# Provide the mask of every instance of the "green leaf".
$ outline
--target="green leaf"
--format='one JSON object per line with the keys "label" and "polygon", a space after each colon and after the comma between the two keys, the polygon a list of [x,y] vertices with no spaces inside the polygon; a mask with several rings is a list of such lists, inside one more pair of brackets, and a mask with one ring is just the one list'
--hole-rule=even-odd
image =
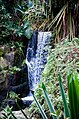
{"label": "green leaf", "polygon": [[28,28],[30,25],[30,23],[29,22],[25,22],[23,28],[24,29]]}
{"label": "green leaf", "polygon": [[30,39],[32,35],[32,30],[30,26],[29,28],[24,31],[24,35],[29,39]]}
{"label": "green leaf", "polygon": [[57,117],[58,116],[54,113],[50,113],[50,115]]}
{"label": "green leaf", "polygon": [[55,114],[53,115],[53,119],[57,119],[57,117],[55,116],[57,116],[55,111],[54,106],[53,106],[51,101],[46,90],[46,88],[44,84],[45,83],[42,83],[42,87],[45,98],[49,108],[50,112],[51,113]]}
{"label": "green leaf", "polygon": [[68,88],[69,102],[70,106],[71,118],[78,119],[79,117],[79,91],[78,78],[77,74],[75,74],[71,72],[72,73],[69,73],[67,77],[68,81]]}
{"label": "green leaf", "polygon": [[34,92],[32,92],[33,96],[38,108],[39,108],[41,114],[43,119],[48,119],[43,109],[42,108],[42,107],[38,101],[34,94]]}
{"label": "green leaf", "polygon": [[61,93],[64,106],[65,111],[65,115],[66,119],[68,117],[70,117],[70,115],[67,103],[64,90],[63,87],[61,77],[60,73],[58,76],[58,77],[60,88]]}

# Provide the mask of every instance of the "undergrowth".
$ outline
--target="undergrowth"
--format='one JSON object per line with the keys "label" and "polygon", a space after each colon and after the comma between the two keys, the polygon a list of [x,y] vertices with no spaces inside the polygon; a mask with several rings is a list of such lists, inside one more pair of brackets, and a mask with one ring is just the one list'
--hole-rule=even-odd
{"label": "undergrowth", "polygon": [[[44,99],[44,97],[42,93],[41,87],[41,83],[44,82],[45,85],[48,92],[49,96],[51,100],[54,105],[55,110],[56,108],[56,113],[59,117],[63,119],[64,117],[63,111],[64,113],[62,98],[60,94],[59,83],[57,79],[58,74],[60,71],[62,78],[63,86],[65,90],[67,101],[68,101],[67,84],[66,75],[69,68],[72,72],[73,71],[79,72],[79,66],[78,68],[79,62],[79,39],[77,38],[73,38],[70,42],[68,38],[66,39],[60,43],[56,44],[56,45],[54,49],[50,49],[49,52],[47,60],[47,63],[44,70],[42,74],[42,77],[40,83],[39,82],[38,87],[35,93],[36,96],[38,100],[42,106],[43,108],[44,106],[45,111],[49,118],[49,113],[47,105]],[[31,118],[34,115],[39,115],[38,113],[38,109],[35,103],[36,102],[33,102],[30,108],[29,109],[30,113],[31,111]]]}

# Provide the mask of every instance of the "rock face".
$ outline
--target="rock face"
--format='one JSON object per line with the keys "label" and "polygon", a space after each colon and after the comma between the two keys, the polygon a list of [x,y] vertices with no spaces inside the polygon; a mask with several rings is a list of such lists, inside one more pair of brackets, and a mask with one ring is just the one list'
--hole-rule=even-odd
{"label": "rock face", "polygon": [[8,86],[7,71],[8,67],[8,63],[6,59],[3,59],[3,57],[0,57],[0,91],[7,88]]}
{"label": "rock face", "polygon": [[9,47],[5,45],[1,46],[0,44],[0,57],[1,57],[6,54],[10,52],[10,47]]}
{"label": "rock face", "polygon": [[7,75],[9,67],[9,65],[8,61],[5,56],[6,53],[7,55],[10,51],[10,48],[9,47],[4,45],[5,46],[0,46],[0,91],[2,91],[8,88],[8,79]]}
{"label": "rock face", "polygon": [[8,88],[8,79],[6,77],[6,72],[1,71],[0,74],[0,91],[5,89]]}
{"label": "rock face", "polygon": [[3,45],[4,46],[0,46],[0,91],[5,89],[8,88],[9,85],[8,82],[10,75],[8,72],[9,71],[9,67],[12,67],[13,65],[18,66],[20,66],[23,60],[23,54],[18,51],[19,50],[14,48],[16,47],[11,47]]}
{"label": "rock face", "polygon": [[29,91],[28,80],[27,70],[27,66],[25,65],[26,66],[22,66],[24,67],[20,69],[22,70],[16,72],[16,73],[11,75],[9,79],[9,90],[12,91],[13,91],[18,94],[21,94],[22,98],[23,97],[27,95]]}
{"label": "rock face", "polygon": [[0,71],[5,70],[8,68],[8,64],[7,60],[2,57],[0,57]]}
{"label": "rock face", "polygon": [[9,66],[13,65],[14,64],[14,60],[15,52],[9,52],[11,53],[6,53],[5,56],[6,61],[7,60]]}
{"label": "rock face", "polygon": [[[6,46],[0,46],[0,103],[1,101],[0,106],[4,104],[4,99],[6,98],[7,92],[13,91],[13,93],[14,91],[17,95],[18,93],[20,98],[27,96],[25,95],[28,95],[29,91],[28,80],[28,76],[27,71],[28,73],[27,66],[28,65],[22,65],[23,59],[24,61],[24,56],[23,52],[20,52],[19,49],[14,49],[16,48],[11,49],[10,47]],[[5,102],[4,108],[5,106],[6,108],[7,103],[8,105],[13,107],[13,110],[17,110],[16,109],[18,110],[16,103],[16,102],[15,98],[14,100],[11,100],[8,96],[7,99]],[[20,101],[19,103],[22,108],[25,108],[26,105],[24,105],[23,101]]]}

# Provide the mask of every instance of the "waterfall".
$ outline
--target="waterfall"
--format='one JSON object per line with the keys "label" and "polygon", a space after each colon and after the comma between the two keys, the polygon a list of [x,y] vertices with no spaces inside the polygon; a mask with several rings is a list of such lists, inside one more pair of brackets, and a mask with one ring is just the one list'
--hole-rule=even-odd
{"label": "waterfall", "polygon": [[26,61],[28,68],[28,72],[29,86],[30,90],[35,90],[36,87],[38,82],[39,82],[42,74],[42,72],[47,61],[47,55],[48,53],[46,47],[50,40],[51,34],[51,32],[35,32],[30,40],[28,44],[26,56]]}
{"label": "waterfall", "polygon": [[46,65],[47,60],[48,48],[47,50],[46,45],[47,47],[51,37],[51,32],[34,32],[32,38],[29,40],[27,48],[26,59],[26,63],[28,68],[28,72],[29,88],[29,95],[27,97],[23,98],[22,99],[25,104],[32,104],[30,103],[34,100],[33,99],[31,92],[32,90],[34,91],[36,89],[37,85],[40,80],[42,73],[44,69],[45,63]]}

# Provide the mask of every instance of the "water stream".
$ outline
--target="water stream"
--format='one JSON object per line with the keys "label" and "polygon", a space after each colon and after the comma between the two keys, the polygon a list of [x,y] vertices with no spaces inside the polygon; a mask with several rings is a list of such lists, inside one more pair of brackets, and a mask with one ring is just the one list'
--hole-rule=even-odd
{"label": "water stream", "polygon": [[42,73],[44,69],[45,63],[46,65],[47,59],[48,49],[45,47],[48,46],[49,40],[50,42],[51,32],[34,32],[33,35],[28,44],[26,56],[26,63],[28,68],[28,72],[29,88],[29,95],[26,97],[21,99],[25,102],[28,102],[26,101],[30,99],[32,102],[33,98],[31,94],[31,90],[35,91],[36,88],[38,83],[40,80]]}

